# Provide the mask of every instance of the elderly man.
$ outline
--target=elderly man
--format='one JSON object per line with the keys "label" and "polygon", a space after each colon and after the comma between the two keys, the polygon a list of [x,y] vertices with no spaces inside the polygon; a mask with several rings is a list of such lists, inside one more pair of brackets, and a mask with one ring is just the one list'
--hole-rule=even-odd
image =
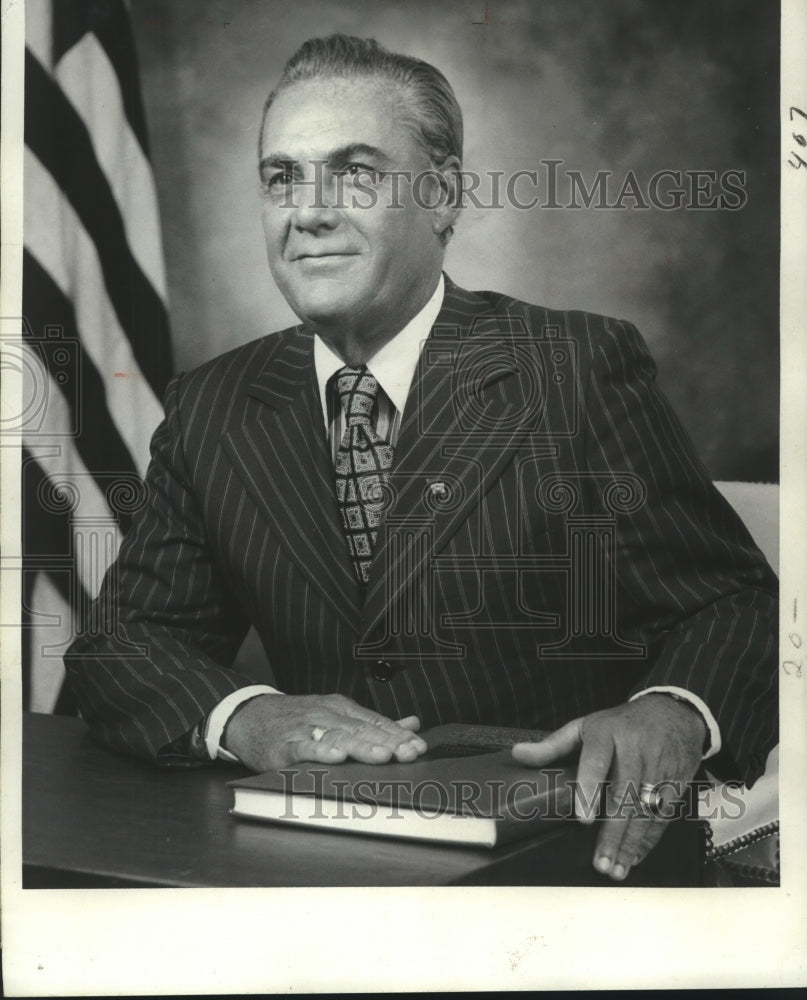
{"label": "elderly man", "polygon": [[[464,292],[441,273],[445,249],[459,214],[463,119],[452,90],[440,71],[422,61],[388,52],[372,40],[336,36],[308,41],[291,59],[264,110],[259,152],[264,231],[271,274],[301,322],[175,377],[166,393],[166,417],[153,439],[147,504],[134,521],[99,599],[103,628],[77,638],[65,661],[84,717],[95,736],[110,746],[166,764],[225,758],[258,770],[304,761],[413,761],[426,749],[418,726],[459,721],[556,730],[542,743],[520,743],[512,753],[525,764],[542,765],[578,749],[582,802],[607,780],[616,791],[690,780],[706,755],[728,775],[753,781],[776,739],[775,579],[737,518],[719,496],[654,382],[654,365],[632,325],[585,313],[555,312],[490,292]],[[593,863],[617,881],[647,854],[665,827],[657,817],[617,815],[603,821]],[[230,668],[249,625],[259,633],[277,688],[257,684]]]}

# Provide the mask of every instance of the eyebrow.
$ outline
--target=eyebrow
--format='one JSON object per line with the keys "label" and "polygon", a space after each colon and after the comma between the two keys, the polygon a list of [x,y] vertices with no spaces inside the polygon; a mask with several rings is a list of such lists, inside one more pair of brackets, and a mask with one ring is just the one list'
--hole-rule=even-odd
{"label": "eyebrow", "polygon": [[[358,142],[347,144],[330,151],[325,157],[312,158],[319,162],[323,160],[329,164],[336,164],[348,161],[358,156],[367,156],[376,158],[389,162],[389,157],[379,148],[365,143]],[[260,173],[268,168],[281,168],[286,169],[300,162],[297,158],[282,152],[274,152],[260,160],[258,167]]]}

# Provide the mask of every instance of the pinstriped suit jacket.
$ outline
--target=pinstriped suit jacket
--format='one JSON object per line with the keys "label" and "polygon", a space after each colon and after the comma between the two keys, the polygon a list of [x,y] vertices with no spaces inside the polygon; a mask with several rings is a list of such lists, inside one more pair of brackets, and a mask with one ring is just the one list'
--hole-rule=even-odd
{"label": "pinstriped suit jacket", "polygon": [[673,684],[694,691],[710,706],[723,734],[722,775],[754,780],[777,738],[776,579],[735,514],[715,490],[681,426],[654,384],[655,367],[638,332],[630,324],[580,312],[553,312],[490,292],[465,292],[448,281],[444,305],[421,356],[403,420],[370,582],[362,595],[349,562],[337,510],[313,363],[313,337],[298,327],[258,340],[172,380],[165,399],[166,416],[152,442],[147,504],[136,516],[98,601],[103,628],[78,636],[65,660],[81,711],[93,734],[111,747],[155,759],[235,689],[253,682],[230,667],[249,624],[256,626],[278,687],[289,693],[343,693],[393,718],[417,713],[425,726],[454,720],[546,728],[620,701],[648,685]]}

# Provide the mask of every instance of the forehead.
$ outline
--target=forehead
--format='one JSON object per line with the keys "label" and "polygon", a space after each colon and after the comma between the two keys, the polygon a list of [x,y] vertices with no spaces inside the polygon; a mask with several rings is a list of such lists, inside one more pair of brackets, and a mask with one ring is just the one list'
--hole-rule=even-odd
{"label": "forehead", "polygon": [[374,146],[393,154],[404,156],[415,154],[417,147],[410,130],[400,124],[399,108],[403,97],[400,89],[392,81],[376,78],[356,79],[323,78],[298,82],[284,89],[278,94],[267,113],[263,133],[262,156],[279,150],[297,159],[324,156],[331,150],[350,144]]}

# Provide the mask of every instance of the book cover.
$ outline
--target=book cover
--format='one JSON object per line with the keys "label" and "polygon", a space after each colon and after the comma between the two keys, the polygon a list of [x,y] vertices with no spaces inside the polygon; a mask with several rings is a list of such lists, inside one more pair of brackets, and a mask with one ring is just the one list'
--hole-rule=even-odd
{"label": "book cover", "polygon": [[341,764],[302,763],[231,782],[235,797],[233,816],[319,827],[326,830],[411,838],[490,847],[535,834],[573,816],[573,784],[577,767],[567,762],[546,770],[526,767],[513,761],[509,748],[517,742],[541,739],[545,734],[530,730],[449,724],[422,733],[429,750],[414,763],[375,765],[349,761]]}

